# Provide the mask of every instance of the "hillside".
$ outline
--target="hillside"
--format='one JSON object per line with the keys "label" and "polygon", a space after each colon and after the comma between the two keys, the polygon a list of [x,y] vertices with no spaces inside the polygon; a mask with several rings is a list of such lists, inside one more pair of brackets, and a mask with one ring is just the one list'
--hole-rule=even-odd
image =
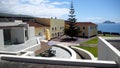
{"label": "hillside", "polygon": [[31,17],[32,19],[32,16],[27,15],[15,14],[2,13],[0,13],[0,17]]}

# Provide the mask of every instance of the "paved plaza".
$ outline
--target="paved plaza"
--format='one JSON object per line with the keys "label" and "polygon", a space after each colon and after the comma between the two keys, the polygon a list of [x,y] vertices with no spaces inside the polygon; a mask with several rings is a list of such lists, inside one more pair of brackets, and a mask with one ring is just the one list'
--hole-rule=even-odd
{"label": "paved plaza", "polygon": [[[75,41],[66,41],[62,42],[64,41],[61,42],[61,40],[65,38],[69,38],[70,37],[63,35],[65,36],[58,37],[51,40],[52,41],[57,42],[55,43],[62,44],[68,46],[76,46],[80,45],[80,43],[84,42],[90,39],[92,38],[85,38],[75,37],[78,39]],[[93,36],[93,38],[94,38],[94,37]]]}

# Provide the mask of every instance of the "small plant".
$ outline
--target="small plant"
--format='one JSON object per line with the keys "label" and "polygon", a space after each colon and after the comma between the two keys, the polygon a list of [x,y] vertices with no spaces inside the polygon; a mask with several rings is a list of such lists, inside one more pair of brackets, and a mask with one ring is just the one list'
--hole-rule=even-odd
{"label": "small plant", "polygon": [[49,49],[49,50],[44,51],[46,52],[40,53],[40,56],[45,57],[54,57],[56,53],[56,51],[54,50]]}

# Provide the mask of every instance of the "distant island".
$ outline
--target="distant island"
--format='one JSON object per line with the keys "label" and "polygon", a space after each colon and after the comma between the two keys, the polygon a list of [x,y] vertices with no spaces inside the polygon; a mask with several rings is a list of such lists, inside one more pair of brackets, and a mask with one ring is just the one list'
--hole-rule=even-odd
{"label": "distant island", "polygon": [[102,22],[105,24],[115,24],[115,22],[107,21]]}

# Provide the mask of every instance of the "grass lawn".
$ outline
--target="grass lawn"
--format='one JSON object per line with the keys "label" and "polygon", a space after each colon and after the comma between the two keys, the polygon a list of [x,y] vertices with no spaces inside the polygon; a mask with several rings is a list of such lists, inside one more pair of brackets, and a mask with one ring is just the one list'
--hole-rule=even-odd
{"label": "grass lawn", "polygon": [[98,38],[96,37],[94,38],[89,40],[85,42],[82,43],[84,44],[98,44]]}
{"label": "grass lawn", "polygon": [[76,46],[78,47],[86,50],[90,52],[96,57],[98,56],[98,47],[96,46]]}

